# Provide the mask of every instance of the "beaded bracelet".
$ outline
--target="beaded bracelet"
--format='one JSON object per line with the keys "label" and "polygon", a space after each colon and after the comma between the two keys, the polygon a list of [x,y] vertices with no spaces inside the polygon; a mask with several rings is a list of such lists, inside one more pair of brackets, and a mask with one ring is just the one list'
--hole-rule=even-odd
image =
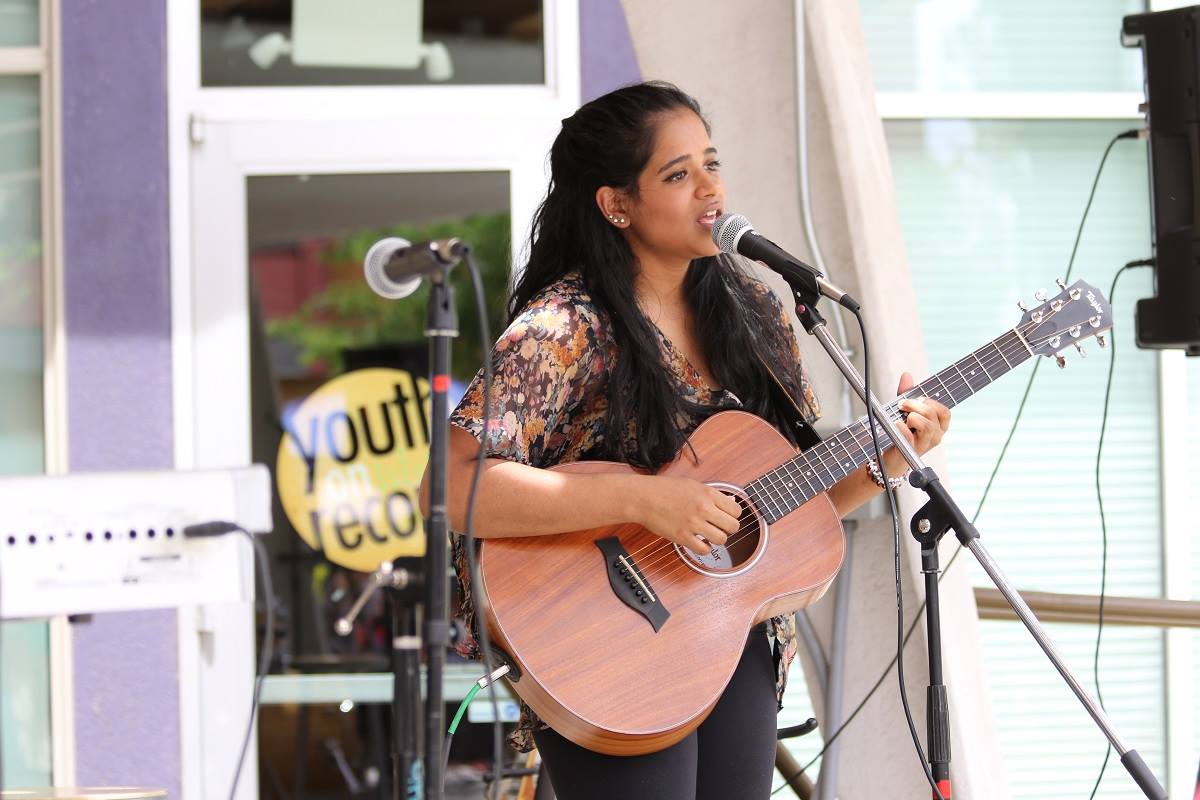
{"label": "beaded bracelet", "polygon": [[891,477],[887,479],[887,484],[885,484],[882,472],[877,462],[873,459],[867,459],[867,465],[868,473],[873,483],[882,489],[889,488],[893,490],[903,485],[907,482],[907,478],[908,472],[901,476]]}

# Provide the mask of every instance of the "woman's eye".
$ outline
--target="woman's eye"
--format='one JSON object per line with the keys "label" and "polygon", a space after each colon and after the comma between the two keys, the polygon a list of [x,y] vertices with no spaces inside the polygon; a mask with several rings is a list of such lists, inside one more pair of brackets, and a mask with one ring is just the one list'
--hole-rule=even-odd
{"label": "woman's eye", "polygon": [[721,161],[717,160],[712,160],[714,161],[707,162],[706,167],[711,171],[719,171],[722,165]]}
{"label": "woman's eye", "polygon": [[673,173],[666,178],[666,181],[671,182],[677,182],[687,176],[687,172],[682,170],[677,172]]}

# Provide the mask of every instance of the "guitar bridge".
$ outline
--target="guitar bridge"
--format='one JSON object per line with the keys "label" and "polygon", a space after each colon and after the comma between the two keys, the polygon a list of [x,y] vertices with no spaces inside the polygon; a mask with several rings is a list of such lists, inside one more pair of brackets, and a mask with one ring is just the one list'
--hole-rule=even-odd
{"label": "guitar bridge", "polygon": [[602,553],[610,584],[615,594],[625,605],[645,618],[655,630],[659,631],[670,615],[644,575],[616,536],[595,540],[596,545]]}

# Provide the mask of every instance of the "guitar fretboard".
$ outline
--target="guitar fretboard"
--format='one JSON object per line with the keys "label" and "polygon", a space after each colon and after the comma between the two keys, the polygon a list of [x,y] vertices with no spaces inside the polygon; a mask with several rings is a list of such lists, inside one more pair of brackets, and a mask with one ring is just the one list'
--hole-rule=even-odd
{"label": "guitar fretboard", "polygon": [[[839,481],[874,457],[874,450],[866,416],[748,484],[745,489],[768,522],[772,523],[798,508],[813,497],[829,489]],[[903,416],[898,407],[900,400],[925,396],[938,400],[950,409],[957,405],[1031,357],[1032,351],[1016,330],[1010,330],[914,387],[883,408],[890,423],[902,421]],[[882,450],[891,445],[893,428],[877,419],[876,428]]]}

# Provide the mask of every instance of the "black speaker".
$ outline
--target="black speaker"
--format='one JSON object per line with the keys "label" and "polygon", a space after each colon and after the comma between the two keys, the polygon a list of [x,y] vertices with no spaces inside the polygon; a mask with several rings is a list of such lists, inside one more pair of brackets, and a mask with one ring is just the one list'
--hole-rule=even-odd
{"label": "black speaker", "polygon": [[1190,356],[1200,354],[1200,162],[1200,5],[1174,10],[1126,16],[1123,21],[1123,44],[1142,48],[1145,71],[1146,110],[1149,127],[1149,155],[1154,234],[1155,297],[1138,300],[1136,310],[1136,342],[1142,348],[1185,348]]}

